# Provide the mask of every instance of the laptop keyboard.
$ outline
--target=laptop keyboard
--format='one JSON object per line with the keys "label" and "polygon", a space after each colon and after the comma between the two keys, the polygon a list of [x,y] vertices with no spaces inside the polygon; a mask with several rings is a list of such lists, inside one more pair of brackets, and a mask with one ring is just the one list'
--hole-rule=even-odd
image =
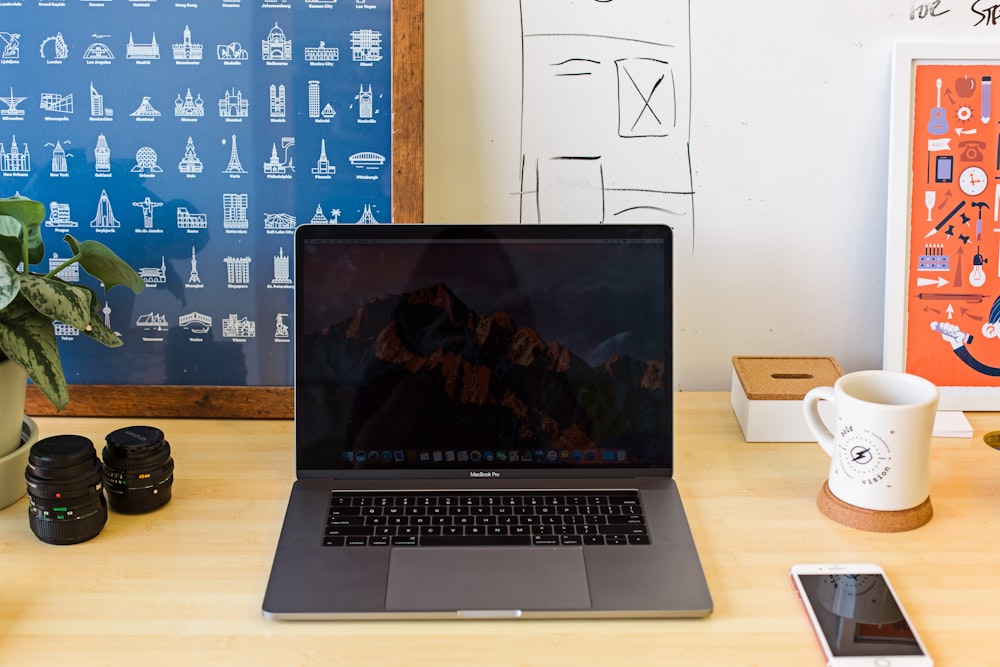
{"label": "laptop keyboard", "polygon": [[616,490],[596,492],[536,492],[519,490],[471,493],[439,492],[371,493],[333,492],[323,544],[329,546],[485,546],[644,545],[650,542],[638,492],[634,490]]}

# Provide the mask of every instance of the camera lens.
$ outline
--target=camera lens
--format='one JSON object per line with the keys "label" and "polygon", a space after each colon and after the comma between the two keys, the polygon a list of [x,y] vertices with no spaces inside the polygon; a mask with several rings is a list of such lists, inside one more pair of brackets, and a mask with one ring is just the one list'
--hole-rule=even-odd
{"label": "camera lens", "polygon": [[92,538],[101,532],[107,520],[107,502],[102,492],[103,483],[102,466],[91,439],[76,435],[57,435],[40,440],[31,447],[25,475],[29,500],[29,524],[35,535],[44,542],[59,545],[79,543]]}
{"label": "camera lens", "polygon": [[148,426],[132,426],[114,431],[106,436],[106,445],[103,450],[105,488],[111,509],[123,513],[143,513],[159,508],[171,499],[174,465],[169,445],[160,429]]}

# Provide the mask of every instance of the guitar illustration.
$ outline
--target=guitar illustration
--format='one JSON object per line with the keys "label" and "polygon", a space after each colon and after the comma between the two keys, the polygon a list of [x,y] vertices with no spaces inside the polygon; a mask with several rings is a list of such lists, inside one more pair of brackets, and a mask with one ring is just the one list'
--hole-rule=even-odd
{"label": "guitar illustration", "polygon": [[946,115],[946,111],[941,105],[941,95],[942,81],[940,78],[936,80],[937,94],[937,104],[931,111],[931,115],[927,129],[929,134],[934,135],[942,135],[947,133],[949,129]]}

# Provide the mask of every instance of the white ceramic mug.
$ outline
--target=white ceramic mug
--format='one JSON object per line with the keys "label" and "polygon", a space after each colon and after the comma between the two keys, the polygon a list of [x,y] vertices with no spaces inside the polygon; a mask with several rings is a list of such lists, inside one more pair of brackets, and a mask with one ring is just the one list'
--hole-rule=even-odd
{"label": "white ceramic mug", "polygon": [[[852,373],[840,377],[834,385],[814,388],[805,395],[803,405],[806,422],[819,443],[831,458],[828,484],[831,493],[848,504],[872,510],[895,511],[912,509],[929,498],[930,448],[939,393],[932,383],[918,376],[890,371],[872,370]],[[834,409],[832,432],[819,416],[819,401],[831,401]]]}

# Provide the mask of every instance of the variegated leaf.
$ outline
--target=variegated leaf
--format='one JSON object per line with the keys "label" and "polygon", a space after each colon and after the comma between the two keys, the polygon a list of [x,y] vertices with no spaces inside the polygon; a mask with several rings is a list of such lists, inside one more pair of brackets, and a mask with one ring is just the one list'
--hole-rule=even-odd
{"label": "variegated leaf", "polygon": [[110,348],[118,347],[123,345],[123,341],[109,328],[105,324],[100,314],[91,310],[91,320],[89,328],[81,329],[82,333]]}
{"label": "variegated leaf", "polygon": [[69,399],[68,390],[62,368],[54,330],[51,322],[22,297],[17,297],[4,309],[0,310],[0,350],[10,359],[23,368],[42,393],[60,410],[65,406]]}
{"label": "variegated leaf", "polygon": [[92,291],[85,286],[66,283],[57,279],[49,279],[32,275],[22,276],[21,285],[21,293],[39,312],[50,320],[57,320],[81,330],[90,325],[91,315]]}
{"label": "variegated leaf", "polygon": [[0,257],[0,309],[5,308],[18,294],[20,287],[20,275],[7,261]]}

